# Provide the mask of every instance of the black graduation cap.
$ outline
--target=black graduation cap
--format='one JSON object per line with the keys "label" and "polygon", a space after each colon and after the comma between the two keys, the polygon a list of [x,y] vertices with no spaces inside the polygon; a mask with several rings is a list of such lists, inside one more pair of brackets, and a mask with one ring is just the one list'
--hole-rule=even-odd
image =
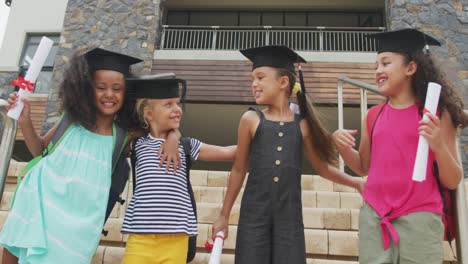
{"label": "black graduation cap", "polygon": [[[298,99],[300,96],[305,102],[306,98],[306,92],[305,83],[302,70],[300,63],[307,63],[306,60],[294,51],[289,48],[285,46],[279,45],[268,45],[270,46],[265,46],[241,50],[240,51],[243,55],[253,62],[253,70],[257,68],[265,66],[277,68],[286,69],[292,73],[295,73],[295,69],[294,64],[299,63],[298,69],[299,71],[299,79],[301,90],[297,95]],[[305,117],[307,114],[307,108],[301,108],[300,112],[302,117]]]}
{"label": "black graduation cap", "polygon": [[107,50],[100,48],[94,48],[86,53],[85,56],[87,60],[89,66],[92,71],[101,70],[111,70],[123,73],[126,76],[128,76],[130,72],[130,66],[137,63],[144,61],[134,57],[119,53]]}
{"label": "black graduation cap", "polygon": [[288,70],[294,73],[295,71],[294,63],[306,63],[306,60],[289,48],[285,46],[275,45],[271,45],[269,46],[265,46],[247,49],[241,50],[240,51],[243,55],[253,62],[253,69],[260,67],[266,66],[278,68],[283,68]]}
{"label": "black graduation cap", "polygon": [[[161,99],[176,98],[181,97],[182,102],[185,97],[186,89],[186,81],[182,79],[174,78],[169,78],[156,75],[152,76],[148,76],[137,78],[131,78],[127,79],[127,87],[128,95],[137,98]],[[182,84],[182,97],[179,91]]]}
{"label": "black graduation cap", "polygon": [[437,46],[441,45],[439,41],[432,37],[416,29],[402,29],[393,31],[378,33],[367,35],[367,37],[377,40],[377,53],[388,52],[396,52],[401,53],[410,54],[416,51],[421,51],[425,47],[430,45]]}

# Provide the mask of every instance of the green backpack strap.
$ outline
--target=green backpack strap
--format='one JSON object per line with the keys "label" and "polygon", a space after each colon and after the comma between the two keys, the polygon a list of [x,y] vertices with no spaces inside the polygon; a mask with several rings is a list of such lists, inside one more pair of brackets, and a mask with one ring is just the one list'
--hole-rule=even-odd
{"label": "green backpack strap", "polygon": [[112,172],[114,172],[115,168],[124,148],[126,144],[128,139],[128,135],[126,131],[122,128],[120,126],[114,125],[113,126],[113,144],[112,165]]}
{"label": "green backpack strap", "polygon": [[[118,126],[114,125],[113,132],[114,138],[114,142],[112,158],[112,170],[111,183],[105,217],[105,222],[108,219],[116,202],[122,204],[126,201],[120,196],[124,189],[128,181],[129,171],[129,167],[126,158],[122,153],[128,141],[128,135],[126,131]],[[104,230],[101,232],[106,236],[108,231]]]}
{"label": "green backpack strap", "polygon": [[22,176],[33,167],[44,157],[52,153],[62,140],[67,132],[71,124],[71,122],[67,114],[63,113],[60,118],[57,126],[47,146],[43,151],[42,154],[37,156],[27,163],[25,167],[18,173],[17,178],[17,184],[10,205],[10,210],[14,203],[17,191],[20,185],[22,180]]}
{"label": "green backpack strap", "polygon": [[122,166],[118,166],[122,162],[126,163],[125,157],[122,157],[122,153],[125,146],[128,140],[128,135],[125,130],[118,126],[114,125],[113,128],[113,136],[114,134],[113,141],[114,139],[112,162],[112,180],[110,193],[118,194],[117,200],[121,205],[126,201],[119,196],[123,190],[121,181],[125,181],[126,184],[128,178],[128,174],[126,179],[125,177],[122,177],[122,174],[128,173],[128,171],[116,171],[117,166],[118,167],[122,170]]}

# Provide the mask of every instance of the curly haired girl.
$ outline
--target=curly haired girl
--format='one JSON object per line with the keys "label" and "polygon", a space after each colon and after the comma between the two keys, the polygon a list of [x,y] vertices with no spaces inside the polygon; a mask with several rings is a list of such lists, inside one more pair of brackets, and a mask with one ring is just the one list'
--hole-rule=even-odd
{"label": "curly haired girl", "polygon": [[[98,245],[106,214],[111,185],[113,142],[117,129],[128,129],[131,125],[130,117],[131,111],[124,111],[132,107],[126,96],[125,77],[129,75],[129,66],[142,60],[122,54],[97,48],[85,53],[76,53],[71,60],[60,87],[60,96],[65,116],[71,120],[72,124],[66,131],[54,151],[40,160],[33,168],[28,171],[18,188],[12,208],[0,235],[0,242],[4,249],[3,263],[32,263],[90,263]],[[25,107],[18,121],[28,148],[34,156],[41,155],[57,127],[57,124],[42,138],[37,135],[32,125],[29,105],[25,99]],[[14,107],[18,98],[15,92],[9,98],[10,107]]]}
{"label": "curly haired girl", "polygon": [[[442,187],[455,190],[463,176],[456,146],[456,128],[466,126],[467,121],[463,113],[463,102],[453,86],[447,81],[435,64],[430,54],[424,53],[422,48],[428,45],[441,45],[437,40],[415,29],[406,29],[376,34],[371,37],[376,39],[379,47],[376,65],[375,79],[380,91],[389,98],[381,108],[380,113],[371,130],[367,128],[368,114],[363,122],[359,151],[354,150],[356,130],[337,130],[333,136],[339,151],[347,165],[355,172],[362,175],[369,174],[363,193],[365,203],[360,213],[360,263],[442,263],[444,230],[442,219],[443,209],[443,200],[439,191],[438,178]],[[422,182],[413,181],[412,176],[419,136],[423,136],[429,143],[430,149],[426,180]],[[428,112],[429,120],[421,120],[427,90],[428,82],[435,82],[442,85],[438,114]]]}

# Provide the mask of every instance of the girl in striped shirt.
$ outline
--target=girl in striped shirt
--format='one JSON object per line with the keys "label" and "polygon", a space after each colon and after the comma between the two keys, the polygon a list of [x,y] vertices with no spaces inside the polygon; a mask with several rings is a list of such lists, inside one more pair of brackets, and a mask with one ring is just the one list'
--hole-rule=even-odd
{"label": "girl in striped shirt", "polygon": [[[186,263],[189,237],[197,235],[197,223],[187,186],[188,182],[186,172],[187,161],[184,149],[179,143],[179,151],[181,159],[180,169],[167,171],[156,153],[165,141],[169,132],[179,128],[183,112],[180,104],[179,85],[185,81],[177,79],[134,79],[127,82],[135,97],[140,98],[137,102],[137,113],[142,124],[149,132],[147,136],[139,138],[134,145],[136,158],[135,168],[136,176],[136,187],[125,216],[122,232],[129,234],[123,263]],[[190,156],[193,161],[198,160],[225,161],[234,160],[236,146],[222,147],[205,144],[195,139],[190,139],[191,151]]]}

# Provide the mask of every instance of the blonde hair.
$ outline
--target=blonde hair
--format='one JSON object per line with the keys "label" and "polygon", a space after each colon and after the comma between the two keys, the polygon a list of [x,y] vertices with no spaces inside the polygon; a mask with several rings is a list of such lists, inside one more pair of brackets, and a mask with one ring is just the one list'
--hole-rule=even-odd
{"label": "blonde hair", "polygon": [[142,128],[147,129],[149,128],[149,125],[145,118],[145,108],[151,105],[149,99],[145,98],[142,99],[137,99],[136,103],[135,110],[137,114],[139,123],[140,124]]}

